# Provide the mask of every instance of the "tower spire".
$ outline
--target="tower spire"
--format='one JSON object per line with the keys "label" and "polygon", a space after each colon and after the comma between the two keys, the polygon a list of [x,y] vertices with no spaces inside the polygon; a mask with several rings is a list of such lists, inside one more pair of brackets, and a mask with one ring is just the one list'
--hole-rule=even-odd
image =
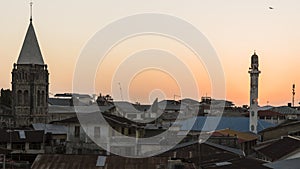
{"label": "tower spire", "polygon": [[32,10],[33,3],[32,0],[30,3],[30,22],[32,22],[32,12],[33,8]]}
{"label": "tower spire", "polygon": [[251,58],[251,66],[248,73],[250,74],[250,100],[249,119],[249,131],[254,132],[252,133],[257,133],[258,121],[258,82],[259,74],[261,73],[259,69],[259,62],[257,54],[256,56],[256,51],[254,51],[254,53]]}

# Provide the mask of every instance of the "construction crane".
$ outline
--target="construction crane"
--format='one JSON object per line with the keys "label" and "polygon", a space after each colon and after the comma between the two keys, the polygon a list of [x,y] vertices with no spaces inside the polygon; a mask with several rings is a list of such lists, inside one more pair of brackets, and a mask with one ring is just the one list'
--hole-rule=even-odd
{"label": "construction crane", "polygon": [[292,87],[292,102],[293,108],[295,105],[294,106],[295,99],[295,84],[293,84]]}
{"label": "construction crane", "polygon": [[124,101],[122,91],[121,83],[120,82],[118,83],[119,85],[120,92],[121,100]]}

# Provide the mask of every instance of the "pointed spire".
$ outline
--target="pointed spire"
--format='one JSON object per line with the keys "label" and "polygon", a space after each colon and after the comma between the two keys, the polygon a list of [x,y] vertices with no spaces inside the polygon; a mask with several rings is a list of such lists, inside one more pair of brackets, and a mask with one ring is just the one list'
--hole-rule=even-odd
{"label": "pointed spire", "polygon": [[30,23],[26,34],[20,54],[18,59],[17,64],[31,64],[44,65],[44,63],[40,48],[38,42],[35,32],[32,22],[32,5],[33,3],[31,1],[30,5],[31,9],[30,16]]}

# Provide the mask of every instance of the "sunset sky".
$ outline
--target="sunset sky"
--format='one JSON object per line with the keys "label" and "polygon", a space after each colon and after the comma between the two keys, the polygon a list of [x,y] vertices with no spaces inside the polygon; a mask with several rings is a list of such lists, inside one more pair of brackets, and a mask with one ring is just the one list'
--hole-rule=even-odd
{"label": "sunset sky", "polygon": [[[259,80],[259,96],[260,106],[268,103],[272,105],[286,105],[292,99],[292,83],[296,84],[296,106],[300,101],[300,0],[243,0],[193,0],[189,1],[175,0],[163,0],[158,1],[132,0],[121,1],[111,0],[107,1],[91,0],[87,1],[71,0],[63,0],[39,1],[35,0],[33,10],[33,22],[45,62],[48,64],[50,75],[50,93],[72,92],[73,75],[77,59],[88,40],[96,33],[108,24],[127,16],[144,13],[162,13],[180,18],[190,23],[205,35],[215,50],[223,67],[226,83],[226,98],[238,105],[249,104],[249,78],[248,69],[250,65],[250,58],[254,51],[259,55],[261,74]],[[167,51],[177,56],[182,63],[191,71],[198,86],[197,94],[200,96],[211,95],[211,79],[202,62],[195,59],[194,53],[178,42],[166,37],[150,35],[131,38],[114,47],[107,55],[105,59],[99,67],[95,81],[95,93],[111,94],[111,89],[119,90],[119,82],[124,91],[125,86],[121,80],[111,80],[114,72],[118,72],[119,65],[124,59],[133,53],[144,49],[157,48]],[[11,71],[13,65],[17,60],[29,23],[29,0],[1,0],[0,11],[1,30],[0,35],[0,88],[11,88]],[[178,83],[178,79],[170,73],[155,69],[142,70],[132,77],[128,88],[130,101],[151,102],[155,97],[172,99],[174,94],[181,95],[180,87],[186,87]],[[113,95],[118,100],[122,99],[120,95]],[[271,5],[273,10],[269,9]]]}

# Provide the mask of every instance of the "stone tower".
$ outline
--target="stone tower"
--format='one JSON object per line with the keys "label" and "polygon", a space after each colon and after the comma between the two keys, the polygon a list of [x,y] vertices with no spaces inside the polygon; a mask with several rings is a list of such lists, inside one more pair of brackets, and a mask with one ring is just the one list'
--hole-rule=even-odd
{"label": "stone tower", "polygon": [[24,42],[17,61],[13,66],[12,75],[12,103],[13,113],[15,117],[16,121],[16,126],[27,126],[33,123],[44,123],[47,121],[49,84],[49,74],[47,69],[47,65],[44,62],[32,22],[32,18],[30,18],[30,22],[25,38]]}
{"label": "stone tower", "polygon": [[258,70],[259,64],[259,62],[258,57],[255,52],[254,53],[251,58],[251,67],[250,67],[248,72],[250,75],[250,102],[249,119],[250,119],[249,124],[249,131],[254,132],[252,133],[257,133],[258,115],[258,82],[259,74],[262,72]]}

